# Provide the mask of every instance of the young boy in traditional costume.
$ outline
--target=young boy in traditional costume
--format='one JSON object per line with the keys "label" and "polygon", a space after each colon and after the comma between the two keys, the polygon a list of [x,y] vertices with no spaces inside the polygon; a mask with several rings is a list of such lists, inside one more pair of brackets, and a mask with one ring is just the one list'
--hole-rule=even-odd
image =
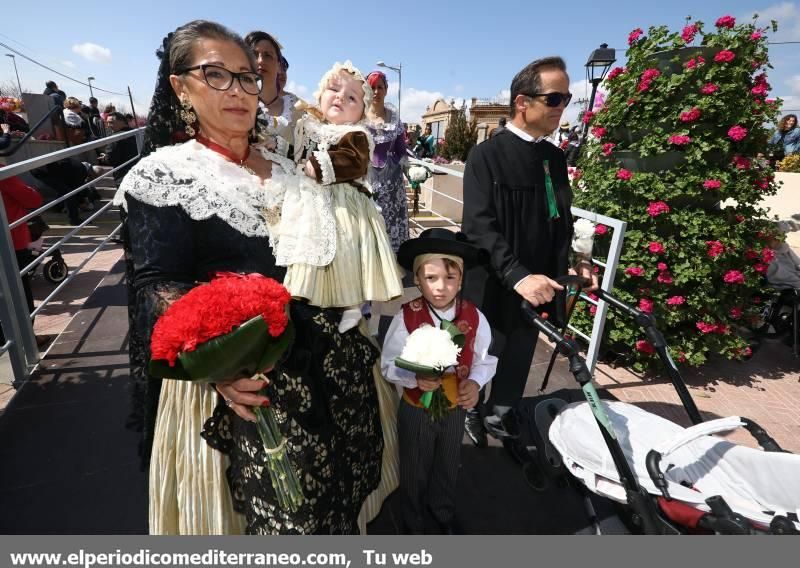
{"label": "young boy in traditional costume", "polygon": [[[479,250],[468,244],[462,234],[436,228],[424,231],[418,238],[407,241],[401,245],[397,256],[401,266],[411,271],[423,296],[405,304],[390,325],[384,342],[381,363],[383,374],[388,381],[403,387],[403,395],[398,412],[398,430],[400,457],[400,487],[403,498],[402,514],[406,530],[412,534],[423,534],[425,505],[447,535],[454,533],[455,492],[466,409],[474,407],[478,400],[478,392],[494,375],[498,359],[488,353],[492,334],[487,320],[474,304],[461,298],[460,292],[465,268],[477,264],[480,258]],[[441,377],[418,374],[398,367],[394,362],[401,354],[410,334],[424,325],[439,327],[443,320],[452,321],[466,337],[454,371],[446,372]],[[440,418],[434,420],[422,403],[423,393],[434,391],[441,387],[448,400],[450,409]]]}
{"label": "young boy in traditional costume", "polygon": [[336,63],[323,77],[315,96],[319,107],[306,107],[306,113],[297,123],[294,140],[297,172],[287,175],[279,173],[265,184],[276,205],[271,223],[271,238],[277,263],[288,267],[284,283],[293,296],[308,300],[310,304],[325,308],[344,308],[339,330],[344,332],[356,326],[361,318],[361,304],[368,301],[388,301],[402,295],[403,290],[399,272],[383,219],[373,201],[366,177],[374,145],[363,123],[373,92],[361,73],[348,61],[343,64]]}

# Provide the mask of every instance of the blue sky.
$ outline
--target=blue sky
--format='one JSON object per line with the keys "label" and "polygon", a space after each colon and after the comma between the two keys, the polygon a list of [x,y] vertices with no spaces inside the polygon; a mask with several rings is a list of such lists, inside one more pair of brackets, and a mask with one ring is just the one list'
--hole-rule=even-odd
{"label": "blue sky", "polygon": [[[754,12],[779,21],[780,31],[770,36],[773,41],[800,41],[800,2],[698,0],[651,3],[640,0],[611,2],[577,0],[550,3],[510,0],[495,3],[455,1],[375,1],[322,2],[211,0],[112,3],[83,0],[67,13],[62,2],[16,3],[14,11],[4,11],[1,42],[68,75],[84,80],[94,75],[93,86],[123,93],[130,84],[138,114],[146,111],[158,67],[154,53],[165,33],[194,18],[214,19],[243,34],[257,28],[273,33],[282,43],[291,65],[289,72],[290,90],[308,98],[322,74],[334,61],[350,59],[365,72],[374,68],[377,60],[403,65],[402,119],[414,122],[437,97],[460,99],[506,97],[512,76],[529,61],[545,55],[559,54],[568,62],[575,99],[585,96],[584,64],[589,53],[603,41],[618,49],[618,62],[623,62],[627,36],[632,28],[663,24],[679,30],[687,15],[710,24],[723,14],[749,19]],[[772,94],[786,99],[786,108],[800,109],[800,45],[773,45],[770,51],[774,69],[770,74]],[[66,93],[87,101],[88,89],[16,57],[23,88],[41,93],[46,79],[53,78]],[[0,86],[15,79],[11,58],[0,57]],[[391,103],[397,100],[397,75],[389,70]],[[123,102],[123,97],[96,92],[99,102]],[[574,104],[568,111],[568,119],[578,114]],[[37,7],[33,15],[26,6]],[[498,13],[487,14],[495,6]],[[31,22],[38,19],[34,32]]]}

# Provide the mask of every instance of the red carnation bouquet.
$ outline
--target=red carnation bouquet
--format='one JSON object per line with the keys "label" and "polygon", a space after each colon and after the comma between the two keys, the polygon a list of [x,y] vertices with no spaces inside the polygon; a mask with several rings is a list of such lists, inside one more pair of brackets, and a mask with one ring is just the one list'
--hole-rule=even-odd
{"label": "red carnation bouquet", "polygon": [[[252,377],[273,366],[279,361],[293,341],[294,329],[288,315],[289,292],[278,282],[259,274],[219,273],[208,283],[197,286],[172,304],[155,324],[151,338],[151,360],[148,368],[151,375],[164,378],[202,382],[214,382],[241,377]],[[280,506],[287,510],[296,511],[303,502],[302,489],[286,452],[286,443],[271,408],[252,407],[257,419],[257,429],[265,448],[270,475]]]}

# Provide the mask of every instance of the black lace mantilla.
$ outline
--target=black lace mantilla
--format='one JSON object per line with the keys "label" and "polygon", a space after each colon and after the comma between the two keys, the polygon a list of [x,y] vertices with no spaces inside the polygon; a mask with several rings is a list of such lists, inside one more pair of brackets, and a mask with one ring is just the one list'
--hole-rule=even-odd
{"label": "black lace mantilla", "polygon": [[343,334],[337,332],[340,310],[324,310],[301,304],[292,307],[292,316],[297,332],[295,347],[279,372],[272,373],[270,389],[273,408],[288,440],[289,454],[304,490],[305,503],[297,513],[288,514],[277,506],[266,465],[266,456],[254,424],[241,420],[221,402],[201,433],[209,445],[227,454],[232,462],[227,473],[235,509],[246,516],[248,534],[358,534],[357,517],[363,502],[379,483],[383,440],[372,368],[379,355],[373,344],[356,330]]}

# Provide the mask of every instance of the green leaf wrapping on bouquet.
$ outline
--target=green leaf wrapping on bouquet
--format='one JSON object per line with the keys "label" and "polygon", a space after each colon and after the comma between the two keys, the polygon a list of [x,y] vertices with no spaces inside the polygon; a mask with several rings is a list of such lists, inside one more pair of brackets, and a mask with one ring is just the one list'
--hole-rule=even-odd
{"label": "green leaf wrapping on bouquet", "polygon": [[269,335],[267,324],[260,315],[249,320],[232,331],[198,345],[194,351],[184,352],[179,355],[174,367],[169,366],[167,360],[151,360],[148,369],[150,374],[157,377],[204,382],[214,382],[235,377],[250,376],[275,364],[287,350],[294,338],[294,329],[290,320],[285,331],[276,339]]}
{"label": "green leaf wrapping on bouquet", "polygon": [[423,393],[420,397],[420,402],[423,406],[426,409],[430,407],[432,399],[433,391],[428,391]]}
{"label": "green leaf wrapping on bouquet", "polygon": [[416,373],[432,376],[441,376],[444,372],[445,368],[438,368],[411,362],[399,357],[395,358],[395,365],[399,368],[407,370]]}
{"label": "green leaf wrapping on bouquet", "polygon": [[441,320],[440,328],[446,331],[451,335],[451,339],[455,345],[461,348],[465,345],[466,341],[466,337],[464,333],[451,321],[445,320]]}

